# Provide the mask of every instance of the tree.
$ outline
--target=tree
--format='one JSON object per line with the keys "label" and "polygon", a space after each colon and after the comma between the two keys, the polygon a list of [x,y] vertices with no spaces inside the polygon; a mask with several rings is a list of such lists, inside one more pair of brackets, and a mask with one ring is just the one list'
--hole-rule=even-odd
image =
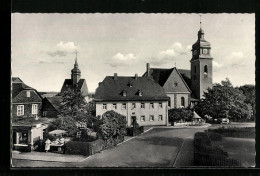
{"label": "tree", "polygon": [[59,130],[63,130],[67,132],[69,136],[73,136],[74,135],[79,131],[76,125],[76,120],[71,117],[60,117],[56,119],[51,122],[50,123],[48,127],[48,131]]}
{"label": "tree", "polygon": [[123,136],[126,134],[126,117],[112,110],[113,111],[108,111],[103,114],[101,118],[99,115],[100,120],[96,121],[96,125],[94,126],[98,129],[96,131],[98,132],[101,137],[106,143],[107,147],[108,147],[115,144],[118,137]]}
{"label": "tree", "polygon": [[169,122],[175,123],[173,122],[179,120],[181,120],[182,119],[186,121],[190,121],[192,117],[193,114],[191,110],[183,109],[170,109],[168,112]]}
{"label": "tree", "polygon": [[59,114],[60,117],[71,117],[75,120],[77,124],[86,124],[84,125],[91,124],[92,122],[93,117],[94,119],[95,109],[95,104],[92,102],[88,103],[86,102],[84,97],[83,97],[81,92],[77,87],[71,88],[67,87],[69,88],[66,89],[62,92],[60,94],[62,97],[62,105]]}
{"label": "tree", "polygon": [[244,102],[250,105],[251,105],[253,113],[252,115],[252,119],[255,119],[256,110],[255,106],[256,108],[255,97],[255,86],[253,85],[245,84],[247,85],[240,86],[238,89],[242,91],[245,97],[246,97]]}
{"label": "tree", "polygon": [[227,79],[223,81],[221,81],[221,84],[215,84],[212,89],[210,87],[207,92],[204,92],[204,98],[194,107],[196,111],[197,112],[202,116],[208,115],[213,117],[216,118],[224,118],[237,119],[235,120],[242,119],[247,119],[251,117],[251,113],[250,106],[243,101],[245,101],[245,97],[242,92],[238,89],[233,87],[229,79],[225,78]]}

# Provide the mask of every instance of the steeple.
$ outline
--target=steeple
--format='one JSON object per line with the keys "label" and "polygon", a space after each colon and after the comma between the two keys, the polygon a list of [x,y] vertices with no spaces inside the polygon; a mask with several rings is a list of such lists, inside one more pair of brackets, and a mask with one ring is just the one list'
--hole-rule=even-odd
{"label": "steeple", "polygon": [[76,56],[75,60],[74,67],[71,71],[71,79],[73,83],[73,85],[76,85],[80,79],[81,77],[81,71],[79,69],[77,59],[77,55],[78,51],[76,50],[75,52]]}
{"label": "steeple", "polygon": [[198,40],[204,40],[204,32],[202,28],[201,15],[200,16],[200,28],[198,32]]}

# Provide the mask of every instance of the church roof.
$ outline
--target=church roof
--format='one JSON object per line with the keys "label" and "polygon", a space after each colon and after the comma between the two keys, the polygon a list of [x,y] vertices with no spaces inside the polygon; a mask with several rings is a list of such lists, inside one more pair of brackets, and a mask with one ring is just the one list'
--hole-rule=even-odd
{"label": "church roof", "polygon": [[81,90],[83,96],[87,96],[88,94],[88,87],[87,87],[85,79],[80,79],[76,85],[73,85],[73,83],[72,79],[65,79],[62,87],[61,92],[62,92],[67,88],[71,88],[71,89],[76,87],[77,85],[77,88]]}
{"label": "church roof", "polygon": [[[150,68],[150,75],[159,85],[163,87],[169,78],[175,68],[166,69],[158,68]],[[176,69],[180,75],[181,78],[186,86],[189,90],[190,92],[191,78],[190,70],[181,69],[177,69],[176,67]],[[143,76],[147,76],[147,72],[145,72]],[[174,90],[177,91],[183,91],[181,90]],[[179,88],[181,87],[177,87],[174,89]]]}
{"label": "church roof", "polygon": [[[95,97],[95,101],[128,101],[126,100],[135,101],[143,101],[164,100],[168,100],[168,98],[165,93],[163,89],[157,82],[152,79],[148,77],[130,77],[116,76],[116,78],[112,76],[106,76],[102,83],[101,82],[99,86],[96,90]],[[123,91],[125,91],[127,96],[123,96]],[[137,93],[141,90],[141,96]]]}

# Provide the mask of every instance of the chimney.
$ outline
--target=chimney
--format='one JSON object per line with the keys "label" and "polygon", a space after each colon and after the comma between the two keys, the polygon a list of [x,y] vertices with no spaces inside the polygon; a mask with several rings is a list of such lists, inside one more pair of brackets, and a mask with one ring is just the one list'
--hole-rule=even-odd
{"label": "chimney", "polygon": [[117,80],[117,73],[114,73],[114,80]]}
{"label": "chimney", "polygon": [[135,74],[135,78],[137,81],[138,75],[138,74]]}
{"label": "chimney", "polygon": [[147,77],[151,76],[150,75],[150,64],[148,63],[146,64],[147,72]]}

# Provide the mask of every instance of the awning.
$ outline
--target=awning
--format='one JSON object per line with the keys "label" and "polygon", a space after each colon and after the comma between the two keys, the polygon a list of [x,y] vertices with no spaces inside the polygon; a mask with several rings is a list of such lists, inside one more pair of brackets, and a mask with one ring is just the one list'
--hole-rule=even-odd
{"label": "awning", "polygon": [[66,134],[67,132],[63,130],[55,130],[48,133],[52,135],[57,135]]}

